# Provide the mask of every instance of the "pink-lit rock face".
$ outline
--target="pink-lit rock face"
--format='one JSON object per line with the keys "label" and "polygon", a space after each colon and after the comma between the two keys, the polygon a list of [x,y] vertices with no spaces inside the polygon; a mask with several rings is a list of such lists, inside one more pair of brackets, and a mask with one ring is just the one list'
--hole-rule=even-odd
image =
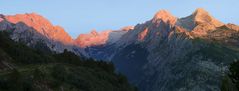
{"label": "pink-lit rock face", "polygon": [[78,38],[74,40],[74,44],[79,47],[84,48],[94,46],[98,46],[107,44],[111,44],[117,42],[122,36],[123,35],[129,31],[133,30],[134,28],[134,26],[126,26],[128,27],[124,27],[119,30],[108,30],[101,32],[97,32],[96,30],[92,30],[91,33],[87,34],[81,34],[77,37]]}
{"label": "pink-lit rock face", "polygon": [[119,30],[125,31],[129,31],[134,29],[134,26],[128,26],[124,27],[121,29]]}
{"label": "pink-lit rock face", "polygon": [[207,34],[208,32],[209,31],[214,30],[218,27],[223,26],[224,24],[213,17],[205,10],[201,8],[197,9],[194,13],[187,17],[179,19],[176,25],[179,26],[180,26],[186,29],[191,32],[196,36],[203,36]]}
{"label": "pink-lit rock face", "polygon": [[194,18],[194,20],[197,25],[205,23],[211,23],[209,24],[216,26],[214,27],[218,27],[224,25],[224,24],[213,17],[211,16],[210,15],[207,11],[201,8],[197,9],[193,14]]}
{"label": "pink-lit rock face", "polygon": [[94,30],[89,34],[80,34],[76,40],[75,39],[75,44],[80,47],[84,48],[90,46],[102,45],[106,43],[109,37],[110,32],[112,32],[111,30],[105,31],[99,33]]}
{"label": "pink-lit rock face", "polygon": [[177,22],[177,18],[172,15],[171,16],[171,12],[170,14],[169,12],[165,10],[160,10],[162,11],[157,12],[152,20],[154,24],[155,23],[160,22],[160,20],[161,20],[166,23],[169,23],[173,25]]}
{"label": "pink-lit rock face", "polygon": [[202,36],[207,35],[209,31],[212,31],[216,29],[216,27],[212,25],[208,24],[201,24],[197,26],[193,29],[192,33],[197,36]]}
{"label": "pink-lit rock face", "polygon": [[54,29],[55,27],[54,31],[55,30],[54,32],[56,33],[52,33],[52,38],[56,40],[62,41],[63,43],[72,44],[73,42],[72,38],[71,38],[69,34],[68,36],[68,33],[64,31],[64,29],[63,28],[59,26],[55,26]]}
{"label": "pink-lit rock face", "polygon": [[[142,24],[138,24],[137,26],[128,26],[123,28],[118,31],[114,31],[110,30],[102,32],[96,32],[95,30],[93,31],[89,34],[80,34],[77,39],[73,40],[64,30],[62,27],[58,26],[53,26],[48,20],[43,17],[39,15],[34,13],[28,14],[19,14],[11,16],[8,16],[0,15],[0,21],[6,20],[12,23],[17,23],[22,22],[28,26],[33,28],[39,33],[45,36],[49,39],[55,40],[65,44],[71,44],[84,48],[90,46],[94,46],[107,44],[108,42],[115,43],[116,41],[123,42],[119,44],[127,44],[131,43],[135,41],[157,41],[162,37],[167,37],[173,33],[175,33],[175,32],[171,32],[176,28],[176,32],[184,32],[188,34],[192,34],[196,36],[206,35],[208,31],[214,30],[218,27],[225,25],[208,14],[209,13],[203,9],[199,8],[201,9],[197,9],[194,13],[187,17],[183,18],[179,18],[175,17],[165,10],[162,10],[156,13],[154,17],[149,21]],[[235,30],[239,30],[239,28],[233,25],[227,25],[227,27],[229,27]],[[8,27],[8,24],[6,24],[2,27],[4,28]],[[17,30],[23,30],[25,29],[20,28]]]}
{"label": "pink-lit rock face", "polygon": [[226,24],[225,26],[230,29],[232,29],[238,31],[239,31],[239,26],[238,26],[234,24]]}
{"label": "pink-lit rock face", "polygon": [[145,30],[141,32],[138,36],[138,40],[143,41],[145,38],[148,32],[148,28],[145,29]]}
{"label": "pink-lit rock face", "polygon": [[41,16],[35,13],[30,13],[32,14],[19,14],[11,16],[5,16],[6,20],[12,23],[16,24],[20,22],[24,23],[25,24],[30,27],[34,28],[37,32],[45,36],[50,39],[55,40],[53,41],[58,41],[65,44],[71,44],[73,41],[71,37],[64,31],[64,29],[59,26],[53,26],[48,20]]}

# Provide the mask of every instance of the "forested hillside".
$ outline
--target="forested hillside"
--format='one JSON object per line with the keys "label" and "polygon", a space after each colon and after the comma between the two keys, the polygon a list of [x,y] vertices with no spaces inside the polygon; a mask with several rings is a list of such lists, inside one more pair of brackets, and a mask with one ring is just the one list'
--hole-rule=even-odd
{"label": "forested hillside", "polygon": [[58,54],[52,52],[45,47],[43,43],[41,43],[33,48],[31,48],[23,44],[12,41],[9,37],[9,33],[5,32],[0,32],[0,91],[136,91],[136,88],[130,85],[127,80],[123,75],[115,73],[113,64],[111,63],[100,61],[95,61],[92,59],[81,58],[70,52],[66,50],[62,53]]}

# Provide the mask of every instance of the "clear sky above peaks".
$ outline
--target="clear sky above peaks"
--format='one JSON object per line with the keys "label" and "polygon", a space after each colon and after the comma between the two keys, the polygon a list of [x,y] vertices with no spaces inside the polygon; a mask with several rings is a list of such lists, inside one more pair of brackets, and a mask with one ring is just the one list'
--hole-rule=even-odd
{"label": "clear sky above peaks", "polygon": [[168,10],[170,12],[175,16],[180,17],[184,17],[189,15],[194,12],[195,8],[203,8],[209,12],[213,16],[219,20],[225,23],[230,23],[239,24],[239,0],[0,0],[0,13],[8,15],[10,14],[25,13],[29,13],[34,12],[39,14],[43,16],[49,20],[55,25],[59,25],[65,28],[65,29],[72,37],[76,37],[82,33],[87,33],[94,29],[98,31],[113,29],[115,30],[124,27],[124,26],[135,25],[138,23],[142,23],[152,18],[156,12],[162,9]]}

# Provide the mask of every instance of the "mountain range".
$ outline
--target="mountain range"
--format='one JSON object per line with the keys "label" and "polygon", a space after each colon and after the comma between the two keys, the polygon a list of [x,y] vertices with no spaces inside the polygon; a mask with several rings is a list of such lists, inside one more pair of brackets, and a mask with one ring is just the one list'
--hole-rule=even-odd
{"label": "mountain range", "polygon": [[128,79],[130,83],[136,85],[140,91],[220,91],[222,82],[228,72],[228,67],[231,63],[239,58],[239,26],[232,24],[224,24],[210,15],[206,10],[199,8],[189,16],[182,18],[178,18],[174,16],[166,10],[162,10],[156,13],[152,19],[141,24],[138,24],[134,26],[129,26],[116,30],[108,30],[101,32],[94,30],[88,34],[81,34],[75,39],[71,38],[60,26],[54,26],[45,18],[35,13],[28,14],[6,15],[0,15],[0,30],[7,31],[11,31],[10,38],[18,42],[22,42],[29,46],[34,48],[44,43],[50,50],[58,53],[62,53],[66,49],[80,56],[113,62],[116,67],[117,72],[124,74]]}

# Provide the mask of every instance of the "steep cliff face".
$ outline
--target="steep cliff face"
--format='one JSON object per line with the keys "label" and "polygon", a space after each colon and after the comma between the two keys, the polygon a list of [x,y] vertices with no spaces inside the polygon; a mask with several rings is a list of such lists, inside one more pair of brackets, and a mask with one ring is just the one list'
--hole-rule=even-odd
{"label": "steep cliff face", "polygon": [[[11,23],[16,24],[21,22],[32,28],[38,32],[39,33],[45,36],[50,39],[61,42],[62,43],[67,44],[71,44],[73,41],[71,37],[66,33],[62,27],[58,26],[53,26],[48,20],[41,16],[35,13],[30,13],[32,14],[19,14],[11,16],[6,16],[3,18],[7,19],[5,20]],[[19,31],[21,31],[20,29]]]}
{"label": "steep cliff face", "polygon": [[81,54],[80,51],[84,52],[79,48],[75,47],[73,44],[73,39],[65,32],[63,28],[59,26],[55,26],[51,24],[48,20],[41,16],[35,13],[29,13],[31,14],[27,14],[7,15],[1,15],[0,18],[1,22],[0,23],[0,30],[12,31],[11,36],[11,37],[13,40],[25,43],[29,46],[35,47],[38,46],[47,45],[52,51],[59,52],[63,52],[64,49],[67,49],[74,52],[79,55]]}
{"label": "steep cliff face", "polygon": [[[188,53],[193,50],[197,50],[197,48],[193,49],[191,41],[193,37],[189,31],[180,26],[176,25],[178,18],[174,17],[168,12],[163,10],[158,12],[154,17],[154,18],[142,24],[139,24],[135,26],[134,30],[128,32],[124,35],[121,38],[116,44],[117,48],[120,48],[113,55],[112,60],[115,64],[119,71],[125,74],[133,84],[135,84],[143,91],[162,91],[166,90],[170,91],[168,87],[164,87],[164,85],[168,86],[165,82],[173,76],[174,75],[170,74],[172,68],[169,65],[173,63],[171,60],[177,59],[184,56]],[[172,83],[167,83],[170,84],[175,83],[171,81]],[[189,48],[189,50],[185,50]]]}
{"label": "steep cliff face", "polygon": [[100,47],[94,48],[94,50],[101,49],[101,54],[93,54],[95,58],[105,53],[109,53],[105,58],[114,62],[118,71],[123,73],[129,78],[130,82],[138,86],[140,90],[145,91],[179,91],[177,90],[186,91],[202,91],[213,90],[219,91],[221,82],[224,72],[227,72],[227,65],[233,61],[233,60],[238,58],[238,51],[234,50],[234,48],[237,48],[238,42],[238,29],[236,25],[230,24],[224,24],[214,18],[206,11],[202,9],[197,9],[193,14],[185,18],[177,18],[173,16],[168,12],[163,10],[158,12],[154,17],[154,18],[142,24],[136,25],[133,30],[129,31],[123,35],[117,42],[112,45],[105,47]]}
{"label": "steep cliff face", "polygon": [[133,30],[128,32],[124,35],[122,36],[120,40],[117,44],[120,45],[127,45],[136,42],[147,42],[151,44],[147,45],[148,46],[152,45],[153,46],[155,42],[164,37],[167,37],[169,34],[171,30],[171,27],[174,26],[177,21],[177,18],[173,16],[168,12],[164,10],[160,10],[162,11],[157,12],[153,18],[153,19],[150,20],[142,24],[137,24]]}

